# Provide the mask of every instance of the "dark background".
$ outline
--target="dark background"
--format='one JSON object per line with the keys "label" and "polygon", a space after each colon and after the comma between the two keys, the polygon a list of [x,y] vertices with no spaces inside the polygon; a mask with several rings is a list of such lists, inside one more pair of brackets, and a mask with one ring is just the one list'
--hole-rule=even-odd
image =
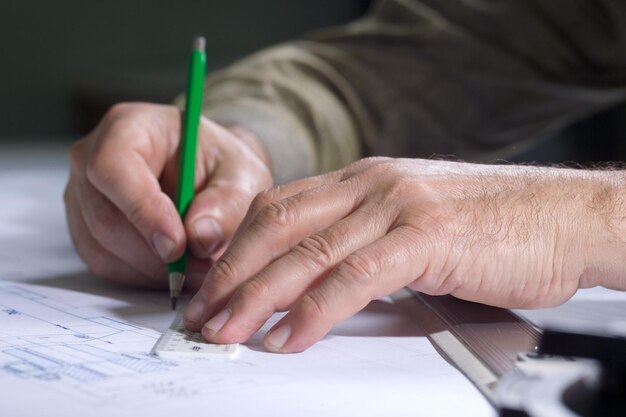
{"label": "dark background", "polygon": [[69,137],[79,135],[94,125],[93,115],[121,100],[143,100],[169,103],[176,94],[184,90],[187,60],[193,37],[203,34],[207,40],[207,65],[209,71],[224,66],[235,59],[268,45],[283,41],[314,29],[346,22],[364,13],[369,0],[265,0],[261,1],[225,0],[0,0],[0,138]]}
{"label": "dark background", "polygon": [[[207,38],[208,71],[227,65],[236,59],[266,46],[292,38],[311,30],[347,22],[363,14],[371,0],[269,0],[259,1],[227,0],[0,0],[0,141],[6,144],[45,140],[70,141],[91,130],[106,109],[116,102],[136,100],[168,103],[178,93],[184,90],[187,58],[192,39],[200,34]],[[605,112],[575,126],[515,160],[543,162],[623,160],[625,155],[626,109],[622,106]]]}

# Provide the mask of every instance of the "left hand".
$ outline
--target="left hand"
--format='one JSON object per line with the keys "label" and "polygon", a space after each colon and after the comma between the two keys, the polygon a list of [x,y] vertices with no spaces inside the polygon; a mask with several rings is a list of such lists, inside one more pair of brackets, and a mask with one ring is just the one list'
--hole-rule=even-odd
{"label": "left hand", "polygon": [[290,311],[265,336],[265,345],[270,351],[287,352],[302,351],[324,336],[334,324],[351,316],[374,299],[391,293],[405,286],[430,294],[450,294],[467,300],[505,307],[535,307],[559,304],[570,298],[580,286],[598,285],[594,277],[607,271],[601,256],[616,256],[604,243],[612,239],[601,210],[592,209],[599,190],[610,185],[599,175],[580,170],[472,164],[412,159],[371,158],[362,160],[338,171],[276,187],[257,196],[226,252],[209,272],[202,286],[185,312],[185,325],[215,343],[243,342],[256,332],[275,311]]}

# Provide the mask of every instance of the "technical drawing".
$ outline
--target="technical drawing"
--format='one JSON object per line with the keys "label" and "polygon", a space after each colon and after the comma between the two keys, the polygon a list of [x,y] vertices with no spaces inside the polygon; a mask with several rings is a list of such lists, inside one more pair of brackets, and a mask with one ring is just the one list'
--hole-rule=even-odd
{"label": "technical drawing", "polygon": [[[224,389],[246,385],[246,379],[236,374],[217,376],[197,371],[204,366],[214,371],[220,368],[220,360],[207,360],[183,366],[177,361],[148,354],[161,334],[153,330],[85,308],[75,307],[88,295],[62,290],[51,290],[47,288],[13,283],[0,284],[0,384],[8,384],[10,378],[27,381],[89,403],[102,406],[121,400],[128,403],[149,395],[159,398],[187,398],[200,394],[204,389],[189,386],[210,387],[217,383]],[[249,363],[242,361],[228,361],[221,364],[231,370],[238,367],[250,367]]]}
{"label": "technical drawing", "polygon": [[23,378],[35,378],[45,380],[69,378],[79,382],[89,382],[123,374],[155,372],[167,370],[171,364],[147,355],[140,355],[120,354],[89,345],[75,345],[70,343],[56,347],[5,349],[4,354],[14,357],[20,361],[3,364],[3,370]]}
{"label": "technical drawing", "polygon": [[[373,377],[376,395],[370,394],[366,398],[376,398],[382,391],[387,397],[372,404],[386,407],[399,399],[442,383],[455,384],[455,393],[472,403],[476,390],[450,365],[440,366],[441,359],[426,339],[415,337],[366,337],[348,327],[339,333],[348,336],[330,336],[303,353],[295,355],[274,355],[263,350],[262,336],[284,313],[273,316],[263,329],[241,346],[239,356],[233,359],[177,359],[156,357],[149,354],[161,333],[123,319],[123,312],[132,311],[132,315],[153,322],[151,315],[164,317],[140,292],[134,300],[126,296],[123,302],[115,298],[67,289],[5,282],[0,284],[0,415],[15,417],[45,415],[51,417],[84,416],[96,417],[148,415],[158,417],[195,413],[206,409],[217,415],[276,415],[276,400],[288,409],[290,415],[301,415],[312,403],[317,415],[324,415],[330,401],[337,401],[337,392],[342,391],[341,406],[352,407],[364,402],[363,390],[369,386],[368,378]],[[371,327],[371,318],[365,315],[361,324],[354,324],[354,329]],[[375,406],[369,415],[383,415]],[[291,402],[291,398],[305,398],[306,401]],[[426,396],[438,404],[436,396]]]}
{"label": "technical drawing", "polygon": [[[88,392],[89,384],[106,381],[112,378],[131,378],[143,374],[164,372],[178,365],[174,362],[146,354],[160,335],[155,331],[71,306],[21,285],[0,285],[0,378],[8,376],[49,383],[53,381],[76,387],[83,392]],[[127,351],[125,347],[132,347],[133,351]]]}

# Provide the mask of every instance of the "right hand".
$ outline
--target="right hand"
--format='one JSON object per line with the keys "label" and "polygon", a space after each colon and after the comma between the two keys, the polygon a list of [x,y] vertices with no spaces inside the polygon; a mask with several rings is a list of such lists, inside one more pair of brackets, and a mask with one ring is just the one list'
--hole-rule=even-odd
{"label": "right hand", "polygon": [[198,288],[209,268],[231,238],[245,214],[251,201],[258,192],[273,185],[267,156],[260,142],[250,133],[240,128],[224,128],[202,117],[200,122],[195,175],[195,197],[184,220],[180,219],[172,199],[176,190],[181,114],[175,106],[140,103],[125,103],[112,107],[94,130],[73,145],[70,154],[70,177],[64,196],[68,224],[74,245],[91,272],[103,278],[134,285],[167,286],[167,264],[179,258],[188,245],[190,252],[187,275],[189,287]]}

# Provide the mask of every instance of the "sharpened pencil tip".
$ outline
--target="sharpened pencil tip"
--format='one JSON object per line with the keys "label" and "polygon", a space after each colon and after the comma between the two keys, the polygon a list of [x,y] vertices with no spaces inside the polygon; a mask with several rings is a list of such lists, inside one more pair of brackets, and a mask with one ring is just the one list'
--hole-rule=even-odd
{"label": "sharpened pencil tip", "polygon": [[171,298],[171,300],[172,310],[176,310],[177,300],[177,298]]}

